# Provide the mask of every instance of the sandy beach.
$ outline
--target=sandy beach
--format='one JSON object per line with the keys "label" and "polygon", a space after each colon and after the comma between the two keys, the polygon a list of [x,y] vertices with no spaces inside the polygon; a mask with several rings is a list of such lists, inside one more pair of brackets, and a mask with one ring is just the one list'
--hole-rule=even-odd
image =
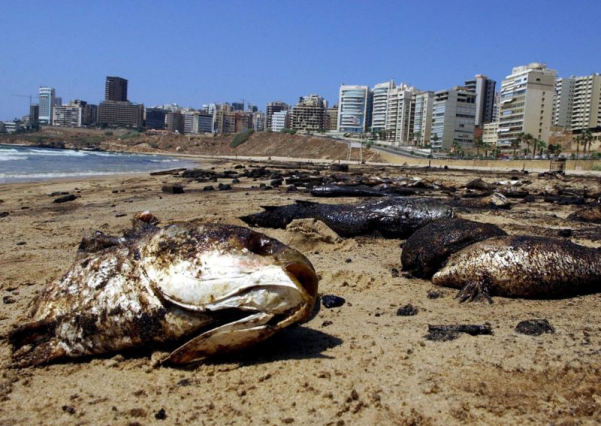
{"label": "sandy beach", "polygon": [[[6,337],[12,326],[25,320],[33,297],[70,267],[83,234],[96,230],[116,236],[129,226],[134,213],[149,209],[164,223],[197,219],[212,223],[245,225],[238,217],[260,211],[262,206],[291,204],[294,200],[316,200],[303,191],[286,193],[285,186],[265,191],[257,187],[268,180],[243,179],[229,191],[202,191],[207,184],[177,177],[141,175],[0,185],[0,371],[0,425],[109,424],[113,425],[186,424],[418,425],[423,424],[596,424],[601,418],[601,293],[556,300],[530,300],[495,297],[493,303],[458,303],[454,289],[436,287],[428,280],[399,276],[402,240],[371,237],[333,238],[330,231],[319,223],[302,229],[256,229],[300,250],[311,260],[320,277],[319,293],[344,297],[345,305],[329,309],[322,306],[309,322],[287,329],[249,349],[183,368],[156,367],[157,352],[127,353],[72,360],[34,368],[10,369],[11,351]],[[560,229],[572,229],[571,241],[588,246],[601,247],[601,225],[571,221],[566,218],[582,206],[544,202],[540,194],[555,187],[601,193],[601,182],[597,176],[539,177],[537,173],[468,171],[419,168],[351,165],[351,171],[378,176],[419,178],[461,188],[477,176],[491,184],[517,176],[522,187],[538,198],[529,204],[513,198],[511,210],[458,210],[457,216],[498,225],[510,234],[557,236]],[[452,341],[431,341],[424,338],[431,324],[483,324],[487,321],[493,326],[493,335],[473,336],[464,334]],[[522,320],[547,319],[556,332],[533,336],[516,333],[515,326]],[[241,160],[204,160],[199,167],[232,170],[235,165],[258,166]],[[60,204],[52,203],[58,191],[77,195],[77,200]],[[160,191],[163,185],[181,183],[186,193],[171,194]],[[397,310],[411,303],[418,310],[415,316],[397,316]],[[353,202],[357,199],[319,199],[323,203]]]}

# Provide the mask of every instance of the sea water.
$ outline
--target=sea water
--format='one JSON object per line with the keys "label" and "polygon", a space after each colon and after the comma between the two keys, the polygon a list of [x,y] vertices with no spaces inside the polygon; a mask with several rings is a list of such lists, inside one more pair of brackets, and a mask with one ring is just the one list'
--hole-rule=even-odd
{"label": "sea water", "polygon": [[0,145],[0,183],[32,181],[37,181],[50,179],[87,177],[159,171],[180,168],[190,168],[197,167],[197,163],[190,160],[172,157],[144,154],[112,153],[108,152],[58,149],[5,145]]}

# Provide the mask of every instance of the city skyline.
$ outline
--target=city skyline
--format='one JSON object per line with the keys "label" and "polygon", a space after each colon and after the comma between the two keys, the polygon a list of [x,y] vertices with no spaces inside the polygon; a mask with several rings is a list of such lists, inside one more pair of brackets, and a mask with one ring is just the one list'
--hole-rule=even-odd
{"label": "city skyline", "polygon": [[[311,1],[301,4],[266,1],[252,5],[237,1],[219,3],[183,2],[177,8],[152,10],[143,2],[88,4],[69,2],[48,5],[24,0],[6,8],[0,20],[6,32],[4,60],[0,64],[0,120],[7,120],[28,114],[30,94],[36,98],[40,86],[52,87],[65,104],[74,98],[97,104],[104,98],[105,76],[116,75],[129,80],[129,100],[148,106],[175,103],[196,109],[207,103],[244,101],[264,108],[269,101],[281,100],[294,106],[299,97],[314,93],[324,97],[332,105],[337,102],[340,84],[373,86],[394,79],[397,84],[406,83],[419,89],[436,91],[459,85],[479,73],[499,82],[509,75],[513,67],[539,61],[558,71],[558,76],[587,75],[601,71],[601,59],[595,54],[601,32],[595,22],[601,3],[585,0],[570,8],[558,1],[496,2],[484,4],[467,0],[458,5],[435,1],[424,4],[359,3],[350,7],[344,2],[334,1],[323,4]],[[53,23],[42,39],[36,30]]]}

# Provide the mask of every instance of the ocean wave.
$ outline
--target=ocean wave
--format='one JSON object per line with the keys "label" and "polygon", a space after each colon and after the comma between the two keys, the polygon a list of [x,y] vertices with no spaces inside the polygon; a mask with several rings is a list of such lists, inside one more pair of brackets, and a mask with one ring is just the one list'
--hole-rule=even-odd
{"label": "ocean wave", "polygon": [[9,148],[0,148],[0,154],[3,153],[18,153],[19,151],[15,149]]}
{"label": "ocean wave", "polygon": [[54,156],[77,157],[83,157],[88,155],[88,153],[80,151],[66,150],[47,150],[31,149],[26,151],[38,156]]}
{"label": "ocean wave", "polygon": [[27,160],[29,156],[25,155],[3,155],[3,153],[0,153],[0,161],[8,161]]}

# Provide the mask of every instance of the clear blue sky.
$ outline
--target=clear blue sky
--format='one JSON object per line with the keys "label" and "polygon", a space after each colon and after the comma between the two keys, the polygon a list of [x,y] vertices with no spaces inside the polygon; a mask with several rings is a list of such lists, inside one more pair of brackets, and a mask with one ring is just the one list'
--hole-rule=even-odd
{"label": "clear blue sky", "polygon": [[120,76],[129,79],[129,99],[147,106],[166,103],[194,107],[213,102],[234,102],[244,98],[264,110],[267,102],[279,99],[293,104],[302,95],[318,93],[332,104],[336,102],[340,83],[372,85],[394,78],[397,83],[404,82],[423,90],[439,90],[459,85],[476,74],[484,74],[500,82],[515,66],[537,61],[546,63],[561,76],[585,75],[601,71],[601,0],[543,0],[463,1],[433,0],[422,1],[288,0],[139,1],[3,0],[0,18],[0,121],[27,114],[29,100],[10,95],[36,95],[40,85],[53,86],[65,102],[78,98],[95,104],[103,100],[106,75]]}

